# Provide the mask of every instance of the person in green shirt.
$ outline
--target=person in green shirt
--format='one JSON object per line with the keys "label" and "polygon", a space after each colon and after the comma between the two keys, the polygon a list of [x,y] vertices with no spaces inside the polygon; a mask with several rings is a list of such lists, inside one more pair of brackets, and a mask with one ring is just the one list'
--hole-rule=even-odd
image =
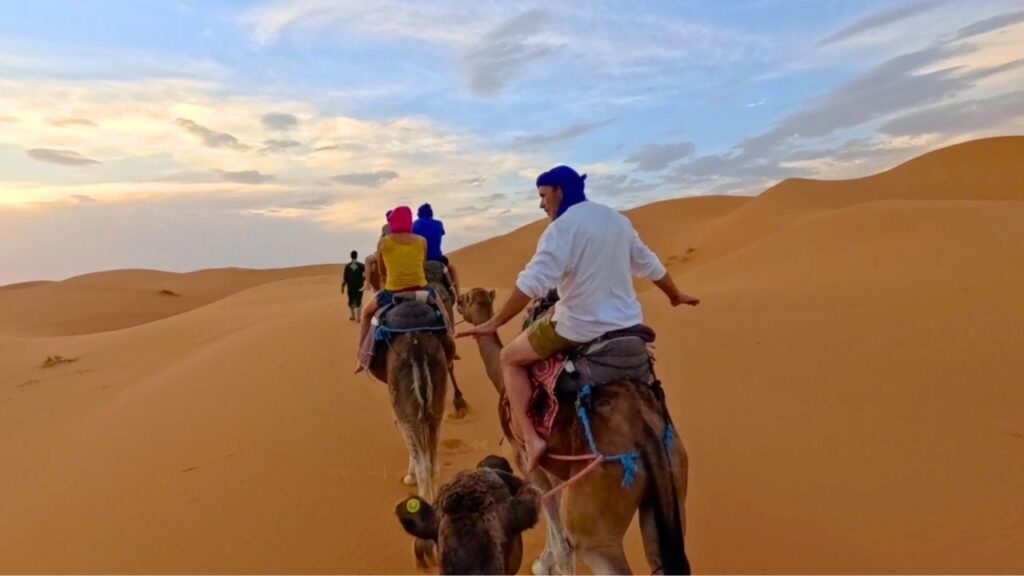
{"label": "person in green shirt", "polygon": [[350,309],[350,321],[354,321],[359,322],[361,317],[362,299],[364,285],[366,280],[365,275],[365,267],[363,263],[359,262],[357,251],[351,251],[351,262],[344,269],[342,286],[341,288],[343,293],[347,292],[348,298],[348,305]]}

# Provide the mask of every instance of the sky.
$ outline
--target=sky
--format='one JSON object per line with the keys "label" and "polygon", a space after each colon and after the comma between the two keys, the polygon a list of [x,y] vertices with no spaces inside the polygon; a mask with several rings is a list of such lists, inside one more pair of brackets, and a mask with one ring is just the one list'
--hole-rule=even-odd
{"label": "sky", "polygon": [[667,198],[714,194],[755,194],[787,177],[835,179],[869,175],[941,146],[990,135],[1024,133],[1024,5],[1018,0],[962,2],[935,0],[564,1],[560,2],[345,0],[108,0],[0,0],[0,284],[71,276],[106,269],[141,268],[181,271],[230,266],[262,268],[345,261],[350,250],[372,251],[387,208],[429,202],[446,225],[448,250],[499,234],[541,217],[534,182],[538,173],[562,163],[586,173],[589,197],[623,209]]}

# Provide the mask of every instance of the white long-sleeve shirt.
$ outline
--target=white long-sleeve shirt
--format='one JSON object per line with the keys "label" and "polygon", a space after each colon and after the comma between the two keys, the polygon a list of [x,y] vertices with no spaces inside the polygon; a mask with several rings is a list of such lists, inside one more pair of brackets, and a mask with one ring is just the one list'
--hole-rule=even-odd
{"label": "white long-sleeve shirt", "polygon": [[560,299],[555,308],[554,317],[557,333],[567,339],[581,343],[591,341],[611,331],[627,328],[643,322],[642,311],[632,281],[633,275],[652,280],[660,280],[668,272],[660,260],[642,241],[628,218],[612,208],[586,200],[572,207],[550,224],[540,238],[536,253],[518,277],[516,286],[531,298],[543,297],[552,287],[557,287]]}

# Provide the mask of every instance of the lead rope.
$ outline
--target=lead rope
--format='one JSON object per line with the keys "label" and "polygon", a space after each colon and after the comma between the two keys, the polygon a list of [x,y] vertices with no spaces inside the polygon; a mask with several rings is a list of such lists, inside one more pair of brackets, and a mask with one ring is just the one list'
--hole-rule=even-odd
{"label": "lead rope", "polygon": [[592,385],[586,384],[577,395],[576,406],[577,416],[583,426],[591,453],[583,455],[569,455],[547,454],[548,458],[560,461],[582,461],[593,460],[580,471],[558,486],[554,487],[543,495],[544,499],[554,498],[564,490],[584,477],[605,462],[618,462],[623,466],[624,472],[622,487],[630,487],[635,480],[637,461],[640,456],[639,452],[629,452],[607,457],[598,449],[591,425],[590,418],[587,408],[592,399]]}

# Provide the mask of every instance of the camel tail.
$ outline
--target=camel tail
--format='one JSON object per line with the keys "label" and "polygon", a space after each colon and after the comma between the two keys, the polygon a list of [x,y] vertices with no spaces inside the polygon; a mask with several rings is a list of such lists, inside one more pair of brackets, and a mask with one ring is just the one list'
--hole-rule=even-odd
{"label": "camel tail", "polygon": [[[648,497],[653,499],[658,546],[662,564],[662,574],[691,574],[691,568],[685,550],[684,536],[680,514],[680,504],[675,486],[669,453],[663,436],[648,426],[648,432],[640,450],[649,477],[648,490]],[[671,425],[669,421],[664,421],[663,426]]]}
{"label": "camel tail", "polygon": [[413,393],[420,407],[420,418],[424,420],[429,416],[433,398],[433,385],[428,355],[425,349],[421,334],[415,334],[412,341],[412,385]]}

